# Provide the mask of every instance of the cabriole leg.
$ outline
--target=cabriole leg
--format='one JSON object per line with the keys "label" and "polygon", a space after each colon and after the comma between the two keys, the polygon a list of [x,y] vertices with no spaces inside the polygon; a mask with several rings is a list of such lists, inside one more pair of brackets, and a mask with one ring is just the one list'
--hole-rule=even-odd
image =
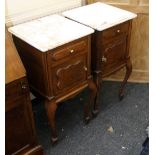
{"label": "cabriole leg", "polygon": [[57,106],[56,102],[54,100],[48,101],[50,100],[46,100],[45,103],[45,105],[47,113],[48,118],[52,133],[52,138],[51,139],[53,144],[55,144],[58,140],[57,132],[56,128],[55,117]]}
{"label": "cabriole leg", "polygon": [[97,88],[97,93],[96,94],[94,103],[93,110],[92,112],[94,117],[98,115],[97,114],[99,113],[99,108],[100,104],[99,99],[100,89],[102,81],[102,76],[101,72],[96,72],[94,76],[94,80]]}
{"label": "cabriole leg", "polygon": [[86,123],[88,123],[90,120],[92,116],[92,110],[94,106],[94,103],[97,92],[97,89],[95,84],[92,79],[92,78],[88,80],[89,94],[89,99],[87,104],[85,105],[84,110],[84,118]]}
{"label": "cabriole leg", "polygon": [[120,88],[119,93],[119,98],[121,101],[124,97],[124,92],[125,86],[127,82],[127,81],[129,78],[131,74],[132,70],[132,64],[130,60],[130,57],[127,61],[126,68],[126,73],[123,81]]}

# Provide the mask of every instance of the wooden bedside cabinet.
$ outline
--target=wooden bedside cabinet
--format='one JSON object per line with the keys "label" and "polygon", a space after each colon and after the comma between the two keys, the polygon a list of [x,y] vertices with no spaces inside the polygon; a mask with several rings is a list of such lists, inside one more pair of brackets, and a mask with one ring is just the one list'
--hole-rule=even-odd
{"label": "wooden bedside cabinet", "polygon": [[77,8],[64,12],[63,15],[78,22],[88,26],[94,29],[96,31],[95,32],[92,36],[92,66],[92,70],[94,78],[94,80],[98,89],[98,92],[96,98],[96,102],[94,106],[94,114],[97,114],[99,109],[99,102],[97,101],[99,93],[100,86],[103,78],[119,70],[123,67],[126,67],[126,73],[122,84],[119,92],[119,96],[120,100],[123,98],[124,94],[124,87],[132,71],[132,65],[130,59],[129,53],[130,37],[132,21],[132,19],[136,17],[136,14],[102,3],[98,2],[92,4]]}
{"label": "wooden bedside cabinet", "polygon": [[32,110],[30,98],[29,89],[28,83],[26,77],[26,73],[18,54],[14,46],[10,36],[9,36],[7,30],[6,32],[5,39],[6,47],[6,51],[5,82],[5,101],[6,99],[5,108],[5,142],[6,150],[5,148],[6,155],[25,155],[23,154],[30,155],[43,155],[43,150],[41,146],[37,144],[36,135]]}
{"label": "wooden bedside cabinet", "polygon": [[52,141],[53,143],[57,141],[57,134],[55,122],[55,114],[57,107],[58,103],[74,96],[88,86],[90,90],[89,102],[85,105],[84,110],[84,117],[87,122],[91,119],[91,110],[96,95],[97,89],[92,79],[91,74],[90,68],[91,66],[90,62],[91,58],[91,41],[90,34],[94,33],[93,29],[87,27],[58,15],[52,15],[36,20],[13,27],[8,30],[13,34],[13,39],[19,53],[27,71],[29,81],[30,85],[33,90],[41,95],[45,98],[45,103],[48,117],[52,131]]}
{"label": "wooden bedside cabinet", "polygon": [[[119,92],[119,97],[120,101],[123,98],[124,94],[124,87],[132,71],[132,65],[130,60],[129,51],[130,37],[132,20],[125,22],[112,27],[102,31],[103,32],[97,32],[93,37],[93,42],[92,47],[93,51],[97,51],[96,52],[92,52],[92,56],[93,60],[92,67],[95,72],[94,73],[95,80],[99,89],[100,85],[102,78],[103,78],[119,70],[123,67],[126,67],[126,73]],[[97,75],[100,74],[102,75]]]}
{"label": "wooden bedside cabinet", "polygon": [[[98,41],[98,47],[97,49],[100,56],[101,57],[97,60],[100,61],[101,65],[100,67],[102,71],[102,75],[103,77],[110,74],[111,73],[118,69],[122,64],[126,63],[126,59],[130,58],[129,57],[129,54],[128,49],[130,33],[131,25],[130,21],[128,21],[126,22],[113,27],[106,30],[105,30],[96,37],[95,35],[94,38],[94,44],[97,44]],[[94,50],[97,50],[94,48],[93,46]],[[95,66],[95,64],[92,65]]]}

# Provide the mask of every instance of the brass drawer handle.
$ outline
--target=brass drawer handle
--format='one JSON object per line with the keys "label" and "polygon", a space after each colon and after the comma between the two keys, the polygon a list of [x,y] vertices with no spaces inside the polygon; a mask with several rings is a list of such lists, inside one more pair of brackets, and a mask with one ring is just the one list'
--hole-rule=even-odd
{"label": "brass drawer handle", "polygon": [[107,62],[107,57],[106,59],[103,55],[102,60],[102,62]]}
{"label": "brass drawer handle", "polygon": [[88,70],[86,66],[84,66],[84,70],[87,71]]}
{"label": "brass drawer handle", "polygon": [[74,52],[73,48],[71,51],[70,49],[70,53],[74,53]]}
{"label": "brass drawer handle", "polygon": [[22,89],[27,89],[27,85],[26,84],[22,84]]}
{"label": "brass drawer handle", "polygon": [[117,33],[120,33],[120,30],[118,28]]}

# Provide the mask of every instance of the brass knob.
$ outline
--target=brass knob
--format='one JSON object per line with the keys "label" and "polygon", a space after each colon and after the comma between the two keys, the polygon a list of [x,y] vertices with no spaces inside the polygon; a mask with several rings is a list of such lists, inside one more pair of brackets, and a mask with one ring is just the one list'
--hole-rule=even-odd
{"label": "brass knob", "polygon": [[74,52],[73,48],[71,51],[70,49],[70,53],[73,53]]}
{"label": "brass knob", "polygon": [[102,62],[107,62],[107,57],[106,59],[103,55],[102,60]]}
{"label": "brass knob", "polygon": [[120,30],[118,28],[117,33],[120,33]]}
{"label": "brass knob", "polygon": [[88,70],[86,66],[84,66],[84,70],[87,71]]}

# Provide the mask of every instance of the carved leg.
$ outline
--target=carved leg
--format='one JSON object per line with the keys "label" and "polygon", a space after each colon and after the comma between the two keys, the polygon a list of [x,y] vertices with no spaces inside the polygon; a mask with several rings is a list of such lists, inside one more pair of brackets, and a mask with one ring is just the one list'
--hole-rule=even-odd
{"label": "carved leg", "polygon": [[124,89],[128,79],[130,77],[132,70],[132,64],[130,60],[130,57],[127,61],[126,68],[126,73],[123,81],[120,88],[119,93],[119,98],[121,101],[124,97]]}
{"label": "carved leg", "polygon": [[97,89],[95,84],[92,79],[90,79],[88,80],[89,94],[89,100],[87,104],[85,105],[84,110],[84,115],[85,121],[87,124],[90,120],[92,116],[92,109],[94,105],[95,97],[96,97]]}
{"label": "carved leg", "polygon": [[97,75],[94,76],[95,80],[94,78],[97,89],[97,92],[95,98],[94,105],[92,113],[93,113],[93,116],[97,116],[97,115],[99,112],[99,106],[100,106],[99,102],[100,104],[99,99],[99,94],[102,81],[102,76],[101,72],[96,72],[95,74]]}
{"label": "carved leg", "polygon": [[57,107],[57,106],[56,102],[52,100],[52,101],[47,100],[45,101],[45,105],[47,113],[47,114],[51,129],[52,133],[52,142],[54,145],[57,141],[58,140],[56,126],[55,119],[55,115]]}

